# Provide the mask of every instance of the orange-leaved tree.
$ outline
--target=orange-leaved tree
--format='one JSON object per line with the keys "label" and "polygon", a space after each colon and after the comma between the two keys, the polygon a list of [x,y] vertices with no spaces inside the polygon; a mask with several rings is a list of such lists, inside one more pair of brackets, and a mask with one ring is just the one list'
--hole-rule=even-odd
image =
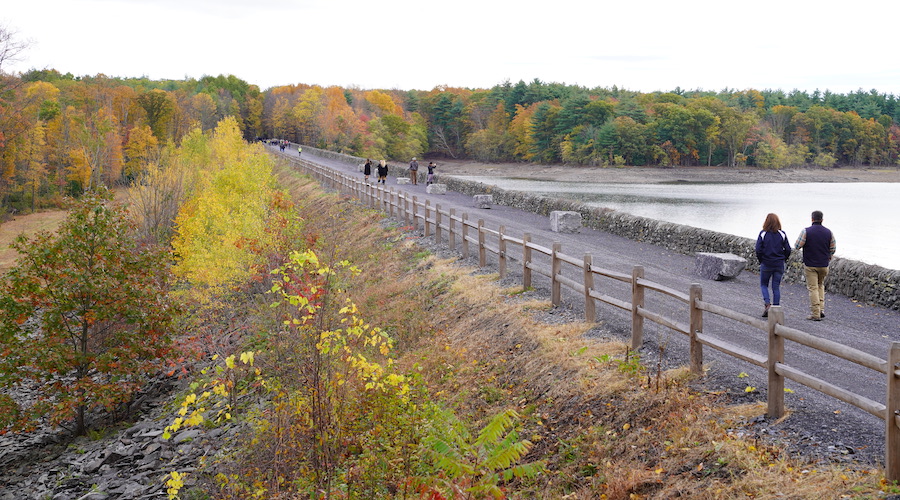
{"label": "orange-leaved tree", "polygon": [[[29,429],[42,419],[49,423],[66,425],[74,421],[73,432],[80,435],[86,432],[85,417],[87,412],[94,409],[112,410],[130,398],[145,383],[147,374],[156,371],[172,348],[170,329],[177,310],[167,299],[165,254],[154,248],[138,248],[131,236],[131,224],[123,208],[112,206],[102,197],[90,195],[73,209],[55,234],[41,232],[31,242],[21,235],[12,246],[21,254],[16,266],[8,273],[0,288],[0,428]],[[28,388],[31,396],[24,399],[15,396]]]}

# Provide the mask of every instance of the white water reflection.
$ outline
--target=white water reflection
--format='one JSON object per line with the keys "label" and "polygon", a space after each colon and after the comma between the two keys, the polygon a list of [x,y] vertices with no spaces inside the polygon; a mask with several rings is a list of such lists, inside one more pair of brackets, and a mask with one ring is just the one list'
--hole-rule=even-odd
{"label": "white water reflection", "polygon": [[900,225],[896,220],[900,211],[900,183],[756,183],[734,184],[677,183],[655,184],[603,184],[599,183],[542,181],[497,177],[457,176],[464,179],[490,184],[504,189],[577,200],[592,206],[605,207],[637,215],[755,239],[767,214],[771,212],[778,214],[789,237],[793,243],[802,228],[809,225],[811,210],[824,211],[824,225],[835,233],[839,256],[894,269],[900,269]]}

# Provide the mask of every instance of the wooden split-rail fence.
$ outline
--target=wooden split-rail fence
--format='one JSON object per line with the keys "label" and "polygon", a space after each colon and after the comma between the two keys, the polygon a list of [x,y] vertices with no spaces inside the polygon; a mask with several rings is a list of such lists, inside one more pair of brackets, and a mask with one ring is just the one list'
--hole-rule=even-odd
{"label": "wooden split-rail fence", "polygon": [[[442,244],[445,238],[451,251],[461,247],[463,258],[469,258],[474,246],[480,267],[487,266],[488,253],[494,256],[498,264],[500,279],[505,278],[512,258],[508,251],[511,246],[516,247],[522,272],[524,289],[531,289],[533,273],[547,277],[551,284],[551,302],[555,307],[561,304],[563,286],[584,297],[585,321],[596,322],[597,302],[631,312],[631,347],[636,350],[642,345],[645,319],[685,335],[689,341],[690,370],[700,376],[703,372],[703,347],[707,346],[768,371],[767,416],[780,419],[785,413],[784,388],[787,379],[862,409],[885,422],[885,473],[887,481],[900,481],[900,342],[893,342],[888,346],[886,359],[784,325],[784,313],[780,306],[773,306],[766,321],[704,301],[700,284],[692,284],[688,292],[684,293],[645,279],[643,266],[634,266],[630,275],[593,266],[590,253],[578,258],[564,254],[558,242],[549,247],[536,244],[526,232],[520,239],[508,234],[503,226],[493,229],[486,227],[482,219],[472,220],[467,213],[457,214],[454,209],[443,210],[439,204],[431,205],[429,200],[419,201],[416,196],[377,184],[367,184],[360,179],[305,159],[290,158],[326,187],[355,197],[366,205],[402,219],[417,231],[422,224],[425,237],[433,236],[436,243]],[[880,373],[888,379],[885,403],[878,402],[840,387],[785,363],[785,341],[794,342]],[[768,336],[768,352],[761,355],[703,332],[704,313],[732,320],[765,332]],[[681,303],[690,311],[688,325],[647,309],[645,297],[649,293],[659,293]],[[631,287],[630,301],[604,294],[598,280],[615,280]],[[564,275],[563,266],[571,266],[568,275],[581,275],[580,281]]]}

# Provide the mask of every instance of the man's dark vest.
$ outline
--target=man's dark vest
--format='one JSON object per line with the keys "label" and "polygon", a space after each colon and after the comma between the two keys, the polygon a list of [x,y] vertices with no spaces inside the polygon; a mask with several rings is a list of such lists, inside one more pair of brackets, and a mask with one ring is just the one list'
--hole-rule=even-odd
{"label": "man's dark vest", "polygon": [[813,223],[813,225],[806,228],[806,241],[803,247],[803,260],[805,266],[812,267],[827,267],[831,259],[830,246],[832,238],[832,232],[820,223]]}

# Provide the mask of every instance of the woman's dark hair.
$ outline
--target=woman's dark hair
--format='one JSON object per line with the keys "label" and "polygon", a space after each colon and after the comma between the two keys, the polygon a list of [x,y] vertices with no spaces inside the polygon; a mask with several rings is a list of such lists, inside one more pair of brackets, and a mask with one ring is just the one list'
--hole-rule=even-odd
{"label": "woman's dark hair", "polygon": [[766,217],[763,226],[763,230],[769,232],[776,232],[781,230],[781,225],[779,217],[773,213],[769,213]]}

